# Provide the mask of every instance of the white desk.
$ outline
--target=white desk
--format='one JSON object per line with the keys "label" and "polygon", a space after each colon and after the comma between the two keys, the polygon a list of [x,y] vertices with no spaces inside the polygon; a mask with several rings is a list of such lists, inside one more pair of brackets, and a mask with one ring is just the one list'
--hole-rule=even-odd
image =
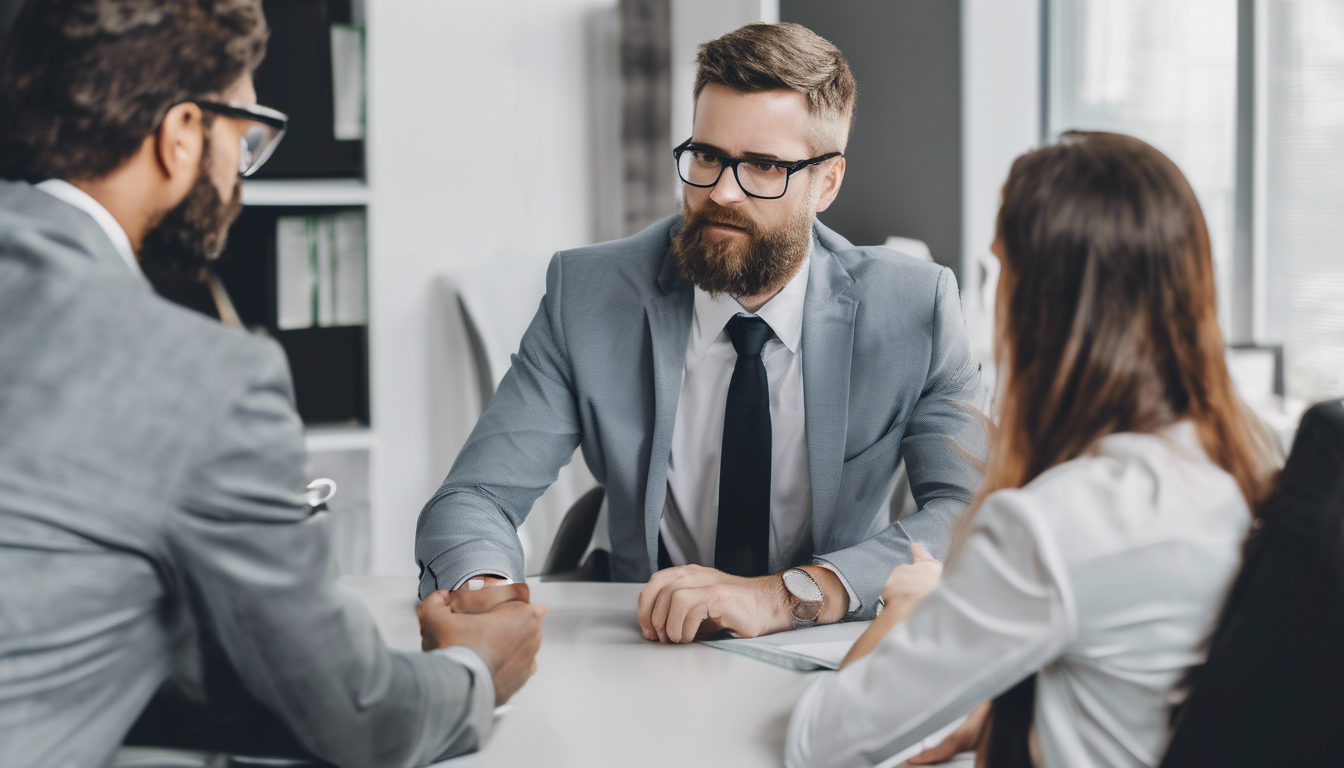
{"label": "white desk", "polygon": [[[795,673],[747,657],[700,645],[663,645],[643,639],[636,618],[636,600],[642,584],[531,583],[532,601],[549,603],[536,675],[511,699],[487,746],[480,753],[440,764],[454,768],[506,766],[568,767],[706,765],[746,768],[782,765],[783,745],[789,714],[815,673]],[[412,577],[344,577],[340,584],[368,605],[387,643],[400,650],[419,650],[420,637],[414,612],[416,580]]]}

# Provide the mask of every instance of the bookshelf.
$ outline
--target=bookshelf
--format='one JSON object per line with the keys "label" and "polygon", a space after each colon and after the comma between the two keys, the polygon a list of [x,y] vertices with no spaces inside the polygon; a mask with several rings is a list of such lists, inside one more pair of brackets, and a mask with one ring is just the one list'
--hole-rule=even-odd
{"label": "bookshelf", "polygon": [[[245,325],[280,342],[289,360],[299,413],[304,420],[308,478],[330,477],[338,489],[330,503],[334,551],[342,573],[368,573],[372,567],[374,474],[379,442],[370,401],[369,338],[375,325],[369,292],[371,190],[363,153],[369,137],[356,120],[357,134],[342,136],[342,108],[332,88],[350,98],[366,101],[367,63],[361,60],[365,21],[363,0],[275,0],[266,7],[272,33],[269,55],[255,75],[259,100],[291,114],[290,133],[261,172],[243,183],[244,210],[234,226],[219,272]],[[353,262],[356,287],[362,281],[362,311],[341,314],[332,276]],[[358,229],[321,229],[331,218],[357,212],[363,223]],[[336,39],[357,40],[358,59],[343,58]],[[341,78],[355,72],[356,89],[342,91]],[[310,268],[294,271],[293,266],[311,262]],[[356,260],[342,261],[362,248]]]}
{"label": "bookshelf", "polygon": [[[367,372],[354,378],[368,387],[367,420],[309,422],[310,473],[337,481],[332,528],[343,571],[415,575],[414,542],[418,514],[445,476],[472,424],[459,417],[461,391],[436,379],[439,369],[456,370],[442,347],[444,314],[433,287],[441,277],[499,270],[525,256],[537,256],[539,263],[511,277],[534,288],[544,286],[546,258],[555,251],[593,241],[593,200],[600,185],[589,152],[574,149],[593,146],[592,120],[619,113],[608,102],[616,41],[594,36],[589,26],[595,15],[616,11],[616,0],[526,0],[516,3],[353,3],[353,23],[365,27],[367,121],[361,165],[317,177],[275,172],[280,154],[244,183],[245,215],[302,215],[305,209],[357,208],[365,212],[367,228]],[[281,38],[274,31],[266,64],[317,90],[305,73],[312,64]],[[240,269],[252,265],[255,280],[266,279],[264,239],[231,238]],[[263,91],[265,70],[258,70],[259,99],[298,118],[303,113],[280,94]],[[315,0],[266,0],[267,19],[278,29],[288,8]],[[525,323],[536,311],[535,301],[507,305]],[[304,144],[296,122],[279,150]],[[614,46],[598,57],[591,55],[598,44]],[[333,384],[346,379],[319,368]]]}

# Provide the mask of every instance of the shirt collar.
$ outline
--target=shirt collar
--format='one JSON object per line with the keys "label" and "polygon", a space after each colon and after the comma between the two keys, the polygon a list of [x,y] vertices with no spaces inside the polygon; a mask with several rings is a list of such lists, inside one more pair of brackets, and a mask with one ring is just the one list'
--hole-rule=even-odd
{"label": "shirt collar", "polygon": [[137,260],[126,232],[110,213],[94,198],[70,183],[59,179],[51,179],[35,184],[36,188],[89,214],[107,235],[115,249],[134,273],[143,277],[143,272]]}
{"label": "shirt collar", "polygon": [[782,290],[755,313],[749,313],[732,297],[726,294],[711,295],[697,286],[694,290],[694,311],[691,349],[698,358],[703,355],[724,330],[729,320],[736,315],[756,316],[766,321],[777,338],[793,353],[797,354],[801,343],[803,311],[809,278],[810,252],[798,272]]}

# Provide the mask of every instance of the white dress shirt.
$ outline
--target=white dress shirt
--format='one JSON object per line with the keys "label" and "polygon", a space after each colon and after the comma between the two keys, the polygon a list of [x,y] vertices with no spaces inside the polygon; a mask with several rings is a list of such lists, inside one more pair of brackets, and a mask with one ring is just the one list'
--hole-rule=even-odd
{"label": "white dress shirt", "polygon": [[89,214],[105,233],[119,254],[134,273],[143,277],[143,273],[126,232],[111,214],[95,199],[82,190],[63,180],[57,179],[49,179],[35,185],[35,188],[53,196]]}
{"label": "white dress shirt", "polygon": [[1040,744],[1040,768],[1157,766],[1169,740],[1168,718],[1184,673],[1204,660],[1204,647],[1239,565],[1252,514],[1233,478],[1209,460],[1188,420],[1156,434],[1126,433],[1103,438],[1091,453],[1053,468],[1023,488],[991,494],[975,520],[964,550],[938,589],[864,657],[839,673],[823,673],[799,702],[789,728],[786,762],[790,766],[874,766],[1037,671],[1034,728]]}
{"label": "white dress shirt", "polygon": [[[667,494],[659,530],[673,565],[696,564],[713,566],[718,520],[719,471],[727,393],[738,358],[725,326],[736,315],[760,317],[774,333],[761,352],[767,376],[771,422],[771,455],[769,569],[772,574],[794,565],[801,555],[811,555],[812,538],[811,494],[806,434],[802,363],[802,327],[810,261],[808,257],[792,280],[754,314],[745,311],[736,299],[724,294],[712,296],[697,286],[694,290],[694,309],[673,433],[667,480]],[[849,611],[859,608],[857,597],[841,574],[849,597]],[[825,562],[815,563],[836,570]]]}

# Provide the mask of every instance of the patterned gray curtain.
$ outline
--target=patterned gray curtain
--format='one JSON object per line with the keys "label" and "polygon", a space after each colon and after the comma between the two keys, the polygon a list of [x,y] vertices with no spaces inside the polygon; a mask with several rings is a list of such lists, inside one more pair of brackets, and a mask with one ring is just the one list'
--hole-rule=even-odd
{"label": "patterned gray curtain", "polygon": [[671,45],[670,0],[620,0],[620,50],[622,93],[621,128],[622,151],[623,235],[632,235],[657,220],[677,211],[676,178],[671,153]]}

